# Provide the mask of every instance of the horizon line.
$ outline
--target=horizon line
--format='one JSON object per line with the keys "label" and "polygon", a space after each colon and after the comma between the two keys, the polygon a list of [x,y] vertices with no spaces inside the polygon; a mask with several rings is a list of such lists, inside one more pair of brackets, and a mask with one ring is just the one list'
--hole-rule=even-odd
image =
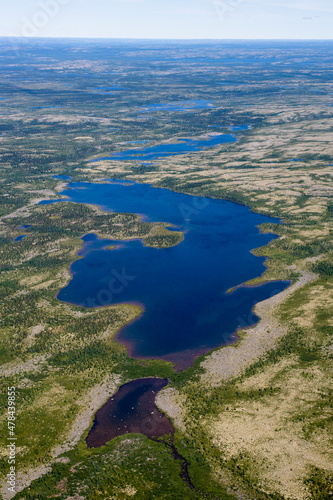
{"label": "horizon line", "polygon": [[131,37],[95,37],[73,36],[38,36],[6,35],[0,35],[0,39],[9,39],[32,40],[52,39],[61,40],[107,40],[142,41],[214,41],[218,42],[225,41],[263,41],[280,41],[301,42],[305,41],[312,42],[329,41],[333,42],[333,38],[262,38],[159,38],[151,37],[153,38]]}

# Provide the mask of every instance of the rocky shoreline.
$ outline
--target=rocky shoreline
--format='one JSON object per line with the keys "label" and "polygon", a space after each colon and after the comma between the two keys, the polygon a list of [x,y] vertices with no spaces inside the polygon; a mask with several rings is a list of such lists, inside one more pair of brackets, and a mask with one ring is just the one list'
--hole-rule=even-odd
{"label": "rocky shoreline", "polygon": [[287,332],[285,326],[280,325],[274,315],[276,308],[295,292],[298,289],[312,282],[317,278],[316,274],[306,271],[304,271],[298,281],[279,294],[259,303],[255,306],[254,311],[261,319],[257,325],[246,330],[244,337],[240,342],[233,346],[227,346],[215,351],[202,362],[201,366],[205,369],[205,373],[201,377],[202,382],[208,383],[212,386],[218,386],[221,382],[230,378],[238,376],[251,364],[274,347],[278,339],[284,336]]}

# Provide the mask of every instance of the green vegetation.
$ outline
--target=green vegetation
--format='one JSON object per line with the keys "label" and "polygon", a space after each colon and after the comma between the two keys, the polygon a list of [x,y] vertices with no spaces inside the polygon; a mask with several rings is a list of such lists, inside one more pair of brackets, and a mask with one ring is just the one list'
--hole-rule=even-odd
{"label": "green vegetation", "polygon": [[233,496],[222,492],[220,488],[216,488],[211,481],[209,468],[205,469],[203,461],[194,450],[188,451],[186,443],[182,446],[196,463],[191,466],[194,485],[198,487],[198,491],[189,487],[181,478],[181,468],[179,460],[175,460],[169,448],[162,442],[154,442],[142,436],[129,435],[122,438],[117,438],[105,446],[97,450],[88,450],[81,444],[79,449],[69,454],[69,460],[53,466],[52,471],[35,482],[25,493],[25,499],[30,500],[44,500],[54,497],[65,499],[69,496],[81,495],[90,500],[105,498],[116,494],[119,499],[135,498],[145,500],[159,498],[167,500],[178,498],[189,500],[202,498],[200,491],[201,486],[206,492],[203,497],[224,500],[235,498]]}
{"label": "green vegetation", "polygon": [[[278,48],[206,45],[153,47],[125,48],[126,58],[116,44],[59,50],[22,44],[18,57],[4,39],[0,42],[2,67],[1,105],[0,178],[0,321],[1,407],[5,412],[7,386],[18,387],[18,468],[20,472],[51,464],[51,470],[15,496],[19,499],[74,498],[194,499],[229,498],[225,491],[256,500],[291,498],[325,500],[332,496],[332,319],[332,166],[332,85],[327,61],[330,45],[293,45],[284,63]],[[183,234],[167,230],[164,224],[147,224],[134,214],[105,213],[95,207],[65,202],[42,206],[37,204],[41,199],[59,200],[66,181],[53,179],[54,175],[72,176],[73,181],[100,181],[107,178],[134,180],[191,194],[230,200],[250,207],[252,211],[282,218],[283,225],[265,224],[259,229],[282,236],[267,247],[252,250],[258,256],[267,256],[267,272],[251,284],[270,279],[297,279],[305,273],[314,272],[319,278],[298,290],[276,309],[272,324],[284,332],[273,348],[246,366],[245,370],[230,380],[202,378],[205,371],[199,358],[187,372],[176,373],[169,362],[130,360],[124,347],[113,339],[120,328],[140,314],[140,308],[124,305],[90,310],[58,302],[56,294],[70,279],[69,269],[82,247],[82,236],[91,232],[108,241],[105,246],[111,251],[118,240],[142,238],[145,245],[163,248],[181,243]],[[189,464],[189,476],[196,490],[190,489],[181,478],[181,464],[172,455],[167,442],[152,442],[140,435],[119,437],[99,450],[86,449],[84,438],[96,410],[109,396],[119,385],[131,379],[148,376],[167,377],[180,396],[183,426],[176,431],[175,446]],[[228,133],[230,124],[251,126],[248,131],[236,132],[239,141],[193,154],[166,158],[149,167],[133,161],[88,163],[92,159],[129,148],[123,142],[150,139],[150,145],[211,133]],[[207,99],[216,107],[188,112],[158,111],[140,114],[140,108],[152,103]],[[111,84],[125,89],[112,96],[99,95],[91,89]],[[88,416],[78,431],[78,440],[70,440],[73,425],[87,410]],[[0,419],[1,446],[8,433],[4,412]],[[6,450],[1,449],[1,479],[8,471]],[[240,64],[224,64],[226,56],[245,60]],[[255,69],[245,61],[253,56],[262,61]],[[56,463],[58,445],[68,446]],[[281,62],[272,65],[269,58],[280,54]],[[28,234],[21,242],[13,242],[20,234]]]}
{"label": "green vegetation", "polygon": [[325,500],[333,495],[333,474],[328,473],[318,468],[314,468],[313,472],[311,474],[305,482],[309,488],[312,498],[316,500]]}

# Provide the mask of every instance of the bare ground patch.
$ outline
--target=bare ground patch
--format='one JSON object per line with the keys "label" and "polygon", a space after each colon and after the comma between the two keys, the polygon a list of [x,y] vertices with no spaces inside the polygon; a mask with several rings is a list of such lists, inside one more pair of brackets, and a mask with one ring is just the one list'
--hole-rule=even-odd
{"label": "bare ground patch", "polygon": [[246,333],[239,345],[225,347],[215,351],[203,361],[202,366],[207,372],[202,376],[202,381],[214,386],[219,385],[223,380],[240,375],[245,369],[248,366],[269,350],[273,348],[277,340],[287,333],[287,328],[279,323],[275,317],[275,311],[277,307],[289,297],[298,289],[315,280],[317,275],[309,272],[304,272],[297,282],[281,293],[256,305],[255,312],[261,319],[257,326],[246,330]]}

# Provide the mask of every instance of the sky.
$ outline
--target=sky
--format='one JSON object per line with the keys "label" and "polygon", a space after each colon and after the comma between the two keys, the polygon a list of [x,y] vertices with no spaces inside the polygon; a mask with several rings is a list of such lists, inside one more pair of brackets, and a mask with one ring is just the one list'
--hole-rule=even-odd
{"label": "sky", "polygon": [[45,37],[127,38],[164,39],[333,39],[333,0],[168,0],[2,0],[0,7],[0,36]]}

